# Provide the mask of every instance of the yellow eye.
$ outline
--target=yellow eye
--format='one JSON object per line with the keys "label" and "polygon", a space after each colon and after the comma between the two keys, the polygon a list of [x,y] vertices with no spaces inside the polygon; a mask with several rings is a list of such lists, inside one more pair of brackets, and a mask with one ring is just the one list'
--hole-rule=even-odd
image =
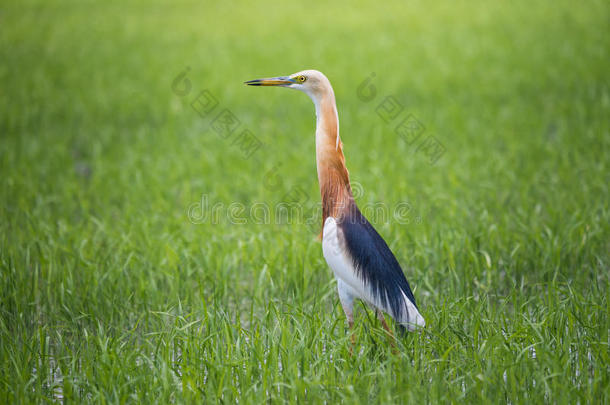
{"label": "yellow eye", "polygon": [[296,79],[301,83],[302,83],[306,81],[306,77],[304,76],[300,76]]}

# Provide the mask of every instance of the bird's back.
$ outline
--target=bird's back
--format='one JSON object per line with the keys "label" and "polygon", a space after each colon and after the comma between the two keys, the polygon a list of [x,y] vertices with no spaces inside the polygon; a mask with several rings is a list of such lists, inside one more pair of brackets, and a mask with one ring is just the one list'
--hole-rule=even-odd
{"label": "bird's back", "polygon": [[419,312],[409,284],[398,262],[386,243],[352,201],[342,218],[330,218],[326,222],[324,228],[323,244],[324,256],[337,277],[349,285],[358,297],[388,313],[396,320],[410,329],[415,325],[424,326],[424,321]]}

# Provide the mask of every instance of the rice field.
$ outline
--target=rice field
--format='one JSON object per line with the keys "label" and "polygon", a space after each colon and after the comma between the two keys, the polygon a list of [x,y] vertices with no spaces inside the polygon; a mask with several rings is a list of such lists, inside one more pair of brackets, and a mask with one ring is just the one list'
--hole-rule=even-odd
{"label": "rice field", "polygon": [[[426,2],[420,1],[306,3],[158,1],[25,1],[0,3],[0,403],[418,403],[603,404],[609,402],[610,102],[610,5],[603,1]],[[386,241],[403,267],[428,326],[421,332],[397,337],[397,355],[371,309],[357,305],[354,354],[332,273],[324,261],[319,240],[320,206],[315,161],[315,111],[308,97],[284,89],[244,87],[244,80],[288,74],[312,67],[325,73],[334,85],[347,164],[358,204]]]}

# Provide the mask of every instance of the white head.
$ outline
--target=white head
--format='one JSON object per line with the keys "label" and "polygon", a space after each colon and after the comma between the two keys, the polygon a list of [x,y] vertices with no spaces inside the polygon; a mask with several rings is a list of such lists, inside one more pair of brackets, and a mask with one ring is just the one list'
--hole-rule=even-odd
{"label": "white head", "polygon": [[288,76],[283,76],[246,81],[245,84],[253,86],[269,86],[284,87],[301,91],[305,93],[317,104],[325,96],[329,94],[333,94],[332,86],[326,76],[322,73],[316,70],[304,70]]}

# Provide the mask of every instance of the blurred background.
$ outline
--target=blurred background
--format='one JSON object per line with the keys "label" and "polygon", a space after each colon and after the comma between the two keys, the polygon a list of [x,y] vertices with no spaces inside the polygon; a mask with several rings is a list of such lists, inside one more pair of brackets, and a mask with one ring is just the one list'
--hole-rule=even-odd
{"label": "blurred background", "polygon": [[[568,1],[461,2],[296,2],[28,1],[0,4],[0,213],[2,398],[19,399],[194,400],[351,400],[395,401],[600,399],[608,396],[608,199],[610,6],[602,0],[576,5]],[[319,196],[315,166],[315,115],[311,100],[296,91],[243,86],[244,80],[289,74],[305,69],[324,71],[334,87],[345,154],[352,181],[358,184],[360,205],[384,204],[389,217],[371,219],[403,266],[428,323],[428,333],[406,340],[407,357],[390,359],[367,338],[379,328],[360,311],[359,341],[364,347],[359,359],[340,361],[348,347],[333,280],[317,241]],[[255,221],[251,208],[261,203],[272,210],[285,200],[303,205],[306,213],[296,221]],[[393,214],[400,205],[408,207],[399,222]],[[217,221],[211,213],[215,203],[221,213]],[[521,356],[534,346],[539,354]]]}

